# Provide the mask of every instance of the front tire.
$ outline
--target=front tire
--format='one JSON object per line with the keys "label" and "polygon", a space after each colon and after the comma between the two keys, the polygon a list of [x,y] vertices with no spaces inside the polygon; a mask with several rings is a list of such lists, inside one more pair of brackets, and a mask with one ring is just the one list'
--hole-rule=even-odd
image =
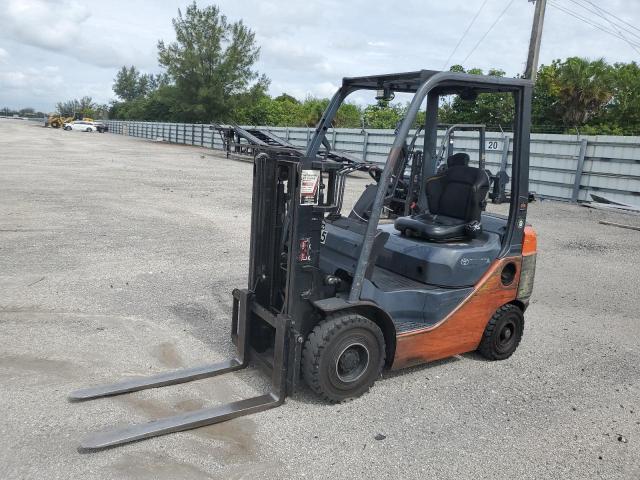
{"label": "front tire", "polygon": [[486,327],[480,344],[477,351],[486,358],[490,360],[503,360],[510,357],[514,353],[520,342],[523,334],[524,326],[524,316],[522,310],[514,304],[505,304],[497,310],[489,321]]}
{"label": "front tire", "polygon": [[327,401],[337,403],[356,398],[367,392],[381,374],[385,359],[385,343],[383,333],[375,323],[363,316],[351,313],[331,315],[315,327],[308,337],[302,353],[302,370],[305,381],[313,391]]}

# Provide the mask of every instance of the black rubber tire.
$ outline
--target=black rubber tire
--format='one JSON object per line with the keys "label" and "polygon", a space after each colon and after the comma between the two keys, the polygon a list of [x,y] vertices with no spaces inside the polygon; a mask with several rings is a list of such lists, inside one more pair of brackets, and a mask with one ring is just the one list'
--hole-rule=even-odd
{"label": "black rubber tire", "polygon": [[[356,398],[367,392],[380,376],[385,362],[385,343],[383,333],[375,323],[363,316],[352,313],[330,315],[315,327],[306,340],[302,355],[302,370],[305,381],[312,390],[327,402],[338,403]],[[340,376],[340,361],[349,349],[360,352],[357,357],[360,364],[355,367],[361,368],[361,372],[354,380],[345,381]],[[361,365],[360,357],[366,357],[366,366]],[[348,372],[345,377],[353,374]]]}
{"label": "black rubber tire", "polygon": [[477,350],[481,355],[490,360],[503,360],[508,358],[514,353],[520,342],[523,334],[524,326],[524,316],[522,311],[518,306],[511,304],[505,304],[497,310],[489,321],[486,327],[480,344]]}

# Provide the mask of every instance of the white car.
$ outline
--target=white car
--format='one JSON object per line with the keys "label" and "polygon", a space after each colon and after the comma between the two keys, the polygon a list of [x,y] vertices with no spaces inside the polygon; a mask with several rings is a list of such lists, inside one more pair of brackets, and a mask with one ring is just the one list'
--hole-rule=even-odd
{"label": "white car", "polygon": [[91,132],[96,131],[96,127],[92,122],[86,121],[82,121],[78,120],[64,124],[64,130],[70,131],[71,130],[77,130],[87,132]]}

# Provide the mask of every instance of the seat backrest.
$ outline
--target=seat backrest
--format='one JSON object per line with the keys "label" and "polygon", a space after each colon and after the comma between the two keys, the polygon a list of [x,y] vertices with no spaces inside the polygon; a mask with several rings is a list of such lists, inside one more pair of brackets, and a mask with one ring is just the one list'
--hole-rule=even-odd
{"label": "seat backrest", "polygon": [[447,162],[448,168],[441,174],[427,179],[426,189],[429,211],[435,215],[444,215],[450,217],[457,218],[466,222],[480,221],[483,204],[489,189],[489,177],[484,170],[468,166],[469,156],[464,153],[458,153],[448,158]]}

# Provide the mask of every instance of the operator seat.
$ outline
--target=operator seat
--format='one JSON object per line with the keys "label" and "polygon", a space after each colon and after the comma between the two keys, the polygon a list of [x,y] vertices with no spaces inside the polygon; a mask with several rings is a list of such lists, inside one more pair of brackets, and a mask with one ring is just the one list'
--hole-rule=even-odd
{"label": "operator seat", "polygon": [[427,240],[438,242],[463,239],[479,235],[482,231],[480,220],[490,182],[488,175],[485,170],[468,166],[469,160],[469,155],[465,153],[458,153],[448,157],[446,170],[441,174],[428,178],[425,185],[429,212],[396,219],[394,225],[397,230],[406,235],[418,236]]}

